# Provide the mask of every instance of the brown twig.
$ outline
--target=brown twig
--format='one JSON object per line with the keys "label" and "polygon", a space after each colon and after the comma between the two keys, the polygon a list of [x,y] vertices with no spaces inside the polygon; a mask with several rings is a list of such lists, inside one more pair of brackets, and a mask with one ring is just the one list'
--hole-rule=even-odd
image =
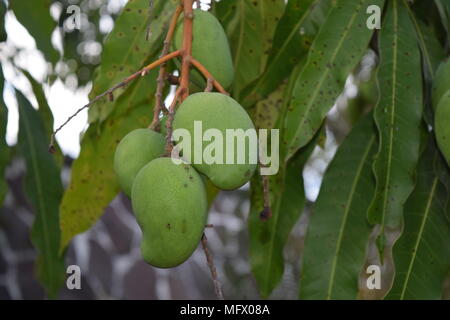
{"label": "brown twig", "polygon": [[219,82],[215,80],[213,76],[211,74],[200,62],[193,58],[191,58],[191,61],[192,65],[196,67],[203,75],[207,80],[211,79],[215,88],[221,93],[228,95],[229,95]]}
{"label": "brown twig", "polygon": [[220,300],[224,300],[224,299],[220,282],[217,278],[217,273],[213,260],[212,255],[211,255],[207,246],[207,239],[205,234],[204,232],[201,241],[202,245],[206,258],[208,267],[209,267],[213,282],[215,293],[218,299]]}
{"label": "brown twig", "polygon": [[[165,84],[166,68],[167,63],[163,63],[160,67],[159,74],[157,80],[157,87],[155,95],[156,103],[154,109],[153,120],[149,127],[154,130],[159,127],[159,114],[165,107],[163,100],[163,92]],[[169,51],[171,43],[178,19],[183,9],[183,8],[180,4],[176,9],[172,17],[166,37],[164,41],[162,53],[160,57],[161,58],[167,55]]]}
{"label": "brown twig", "polygon": [[92,99],[89,103],[80,108],[52,133],[51,138],[51,143],[49,147],[49,151],[51,152],[55,149],[54,143],[56,134],[83,110],[87,108],[107,95],[111,99],[113,96],[113,92],[118,89],[124,87],[137,78],[145,76],[147,72],[172,59],[181,55],[181,50],[177,50],[161,58],[146,66],[140,70],[134,73],[111,88]]}
{"label": "brown twig", "polygon": [[190,70],[192,55],[192,46],[193,18],[193,0],[183,0],[184,14],[183,35],[183,39],[182,50],[183,52],[182,57],[181,76],[180,81],[181,97],[180,95],[181,101],[185,100],[189,95],[189,88]]}
{"label": "brown twig", "polygon": [[213,88],[213,86],[214,80],[210,78],[207,79],[207,84],[205,89],[204,92],[212,92]]}
{"label": "brown twig", "polygon": [[169,108],[169,110],[166,123],[166,129],[167,133],[166,138],[166,156],[170,156],[171,153],[173,148],[172,137],[172,130],[173,132],[172,125],[173,121],[177,104],[180,102],[182,89],[179,87],[176,92],[173,100]]}

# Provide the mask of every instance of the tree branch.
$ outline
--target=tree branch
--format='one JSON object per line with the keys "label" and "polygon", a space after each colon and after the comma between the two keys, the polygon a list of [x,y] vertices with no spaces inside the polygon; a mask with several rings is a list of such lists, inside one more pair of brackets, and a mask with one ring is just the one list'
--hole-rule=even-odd
{"label": "tree branch", "polygon": [[224,94],[229,95],[219,82],[215,80],[211,73],[203,66],[200,62],[193,58],[191,58],[191,62],[202,74],[208,81],[209,78],[212,82],[214,86],[219,92]]}
{"label": "tree branch", "polygon": [[209,267],[213,282],[215,293],[218,299],[220,300],[224,300],[221,284],[217,278],[217,273],[213,260],[212,256],[209,251],[207,245],[207,239],[205,234],[204,232],[201,241],[202,245],[206,258],[208,267]]}

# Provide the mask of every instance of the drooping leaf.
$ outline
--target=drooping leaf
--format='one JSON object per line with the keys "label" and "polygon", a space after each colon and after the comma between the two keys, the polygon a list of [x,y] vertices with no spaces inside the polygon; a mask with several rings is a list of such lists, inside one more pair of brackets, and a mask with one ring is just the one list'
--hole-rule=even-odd
{"label": "drooping leaf", "polygon": [[303,59],[311,45],[312,40],[325,19],[330,7],[330,1],[326,0],[289,0],[285,8],[283,15],[277,25],[273,38],[273,42],[264,73],[244,90],[242,95],[244,99],[241,103],[246,107],[250,107],[257,101],[263,99],[277,87],[284,79],[288,78],[295,66]]}
{"label": "drooping leaf", "polygon": [[43,53],[47,61],[52,63],[56,63],[59,57],[59,54],[53,46],[51,42],[52,34],[56,27],[56,23],[52,18],[50,14],[50,6],[52,2],[51,0],[35,0],[31,1],[15,0],[9,0],[9,8],[12,9],[17,19],[27,30],[33,37],[35,39],[37,48]]}
{"label": "drooping leaf", "polygon": [[0,66],[0,205],[2,204],[7,191],[7,185],[5,177],[5,170],[9,160],[10,154],[10,149],[6,142],[6,133],[8,117],[8,110],[6,105],[3,99],[3,92],[5,79],[4,78],[2,69]]}
{"label": "drooping leaf", "polygon": [[[314,141],[310,146],[298,154],[287,166],[280,155],[280,165],[279,172],[275,175],[269,177],[272,217],[265,222],[259,218],[264,206],[263,191],[260,175],[255,176],[251,182],[251,206],[249,220],[250,248],[250,263],[262,297],[267,298],[280,281],[284,270],[283,250],[291,230],[302,212],[305,202],[305,197],[302,174],[303,167],[316,144]],[[258,104],[254,117],[257,128],[282,128],[287,104],[285,100],[279,110],[277,104],[279,92],[274,92],[268,99]],[[284,96],[288,97],[301,66],[298,66],[284,92]],[[273,108],[266,111],[265,108]]]}
{"label": "drooping leaf", "polygon": [[327,18],[315,39],[309,54],[307,63],[299,77],[293,92],[292,99],[287,118],[287,129],[283,138],[286,145],[288,158],[293,156],[299,149],[307,144],[315,134],[327,113],[332,106],[344,87],[346,78],[361,59],[366,51],[373,32],[366,25],[367,16],[363,13],[369,5],[377,5],[383,7],[384,0],[359,0],[355,1],[337,0],[336,2],[332,2],[333,6]]}
{"label": "drooping leaf", "polygon": [[448,197],[448,193],[435,171],[435,162],[442,160],[434,143],[431,138],[427,150],[423,152],[418,169],[417,185],[405,205],[405,223],[402,236],[395,245],[393,251],[396,273],[393,285],[387,297],[389,299],[435,300],[441,299],[443,292],[443,286],[450,267],[450,226],[445,217]]}
{"label": "drooping leaf", "polygon": [[[128,2],[115,22],[114,28],[108,36],[104,45],[101,57],[102,61],[96,72],[96,76],[93,83],[93,87],[89,96],[91,99],[119,83],[124,79],[141,68],[153,56],[159,51],[162,46],[162,38],[167,27],[171,16],[175,10],[176,0],[159,0],[155,1],[151,16],[148,15],[149,5],[149,0],[136,0]],[[92,123],[98,120],[104,121],[112,111],[114,103],[107,101],[103,102],[93,106],[89,110],[89,122]],[[151,34],[148,41],[146,39],[147,29],[149,22]],[[120,96],[123,91],[117,91],[114,95],[116,99]]]}
{"label": "drooping leaf", "polygon": [[61,212],[60,224],[62,232],[61,249],[65,248],[71,239],[76,235],[89,229],[103,213],[105,208],[119,192],[119,186],[113,168],[113,159],[116,146],[126,134],[136,128],[148,126],[153,112],[153,99],[156,83],[157,70],[153,70],[145,77],[140,79],[131,86],[116,100],[112,114],[102,123],[91,124],[83,138],[79,157],[73,162],[70,185],[64,194],[60,208]]}
{"label": "drooping leaf", "polygon": [[6,4],[2,1],[0,1],[0,42],[6,41],[7,37],[7,34],[5,30],[5,23],[4,25],[5,20],[5,16],[7,9]]}
{"label": "drooping leaf", "polygon": [[225,16],[226,30],[232,52],[235,72],[232,91],[235,98],[239,100],[240,92],[243,88],[258,77],[264,69],[276,24],[274,22],[278,21],[282,15],[285,4],[283,0],[267,1],[238,0],[236,1],[225,1],[219,2],[216,6],[219,16]]}
{"label": "drooping leaf", "polygon": [[[379,95],[380,99],[375,109],[374,116],[379,134],[379,150],[373,169],[377,183],[376,192],[368,212],[369,223],[381,225],[381,236],[385,227],[396,228],[401,226],[402,221],[403,207],[414,187],[415,172],[419,155],[422,112],[423,108],[421,62],[420,51],[415,36],[414,27],[409,17],[407,9],[403,1],[396,0],[390,2],[380,34],[380,64],[377,77],[379,85]],[[377,243],[382,250],[383,241]]]}
{"label": "drooping leaf", "polygon": [[365,252],[371,228],[366,219],[366,213],[372,199],[375,188],[375,181],[372,174],[371,168],[374,156],[377,150],[376,130],[373,123],[372,115],[368,114],[364,119],[360,120],[340,147],[326,172],[318,198],[313,208],[306,236],[302,264],[300,284],[300,299],[356,299],[358,294],[358,281],[360,273],[365,261]]}
{"label": "drooping leaf", "polygon": [[39,278],[46,289],[49,297],[55,298],[65,279],[64,259],[59,254],[60,233],[59,224],[58,207],[62,197],[63,189],[59,169],[51,154],[47,150],[49,138],[46,134],[42,119],[38,113],[21,93],[16,93],[19,109],[19,137],[18,142],[21,153],[25,157],[26,169],[25,191],[35,211],[35,218],[31,232],[31,239],[38,252],[37,266]]}

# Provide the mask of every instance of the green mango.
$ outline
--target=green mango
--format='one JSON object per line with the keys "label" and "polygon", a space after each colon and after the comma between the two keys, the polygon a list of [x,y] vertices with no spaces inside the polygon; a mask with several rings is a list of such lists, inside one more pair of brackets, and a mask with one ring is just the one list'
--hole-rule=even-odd
{"label": "green mango", "polygon": [[439,103],[436,108],[435,117],[435,132],[436,138],[439,148],[447,161],[450,165],[450,102],[450,90],[448,90],[441,98]]}
{"label": "green mango", "polygon": [[[181,149],[183,158],[193,165],[197,170],[207,176],[216,187],[225,190],[230,190],[238,188],[250,180],[256,168],[257,156],[257,141],[249,142],[248,138],[245,138],[245,148],[241,152],[245,156],[244,163],[238,163],[238,139],[234,139],[234,158],[232,163],[227,163],[227,151],[226,144],[232,140],[227,138],[226,129],[241,129],[245,131],[249,130],[256,136],[255,128],[251,119],[245,110],[233,99],[226,95],[218,93],[208,93],[204,92],[194,94],[188,97],[180,106],[174,118],[173,127],[174,131],[178,129],[186,129],[190,136],[191,144],[189,149],[186,145],[183,149],[183,138],[178,138],[175,134],[174,139]],[[194,140],[200,141],[204,140],[202,136],[195,135],[195,121],[201,121],[203,134],[209,129],[217,129],[222,138],[222,146],[213,147],[216,141],[215,138],[195,145]],[[202,155],[216,155],[222,153],[216,160],[207,162]],[[254,148],[254,159],[250,159],[250,148]],[[195,153],[200,154],[202,162],[196,160]],[[217,148],[216,152],[210,151]]]}
{"label": "green mango", "polygon": [[171,158],[156,158],[139,171],[134,182],[132,190],[132,206],[143,233],[143,238],[141,244],[141,251],[144,259],[153,266],[161,268],[171,268],[179,265],[188,259],[196,248],[202,236],[207,219],[208,202],[204,184],[199,174],[187,163],[175,164]]}
{"label": "green mango", "polygon": [[[192,56],[201,63],[224,88],[228,88],[232,84],[234,77],[234,68],[230,49],[225,31],[215,16],[209,12],[200,10],[194,10],[193,34],[192,49]],[[191,79],[192,84],[190,87],[194,93],[205,88],[206,82],[203,76],[193,67],[191,73]],[[174,37],[174,46],[175,50],[182,48],[183,36],[183,24],[181,19],[177,26]]]}
{"label": "green mango", "polygon": [[433,82],[432,91],[432,104],[435,111],[438,104],[439,104],[440,100],[445,93],[450,89],[450,59],[448,59],[441,63],[436,71]]}
{"label": "green mango", "polygon": [[164,154],[165,150],[165,139],[163,135],[147,128],[141,128],[132,131],[129,133],[121,140],[116,149],[114,157],[114,169],[121,187],[123,191],[127,196],[131,196],[132,185],[135,178],[140,169],[148,163]]}

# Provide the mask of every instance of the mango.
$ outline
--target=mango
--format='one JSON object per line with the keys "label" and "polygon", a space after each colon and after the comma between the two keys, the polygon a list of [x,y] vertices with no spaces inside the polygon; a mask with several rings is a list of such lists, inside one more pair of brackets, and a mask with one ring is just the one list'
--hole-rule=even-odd
{"label": "mango", "polygon": [[[234,68],[230,49],[225,31],[215,16],[209,12],[200,10],[194,10],[193,34],[192,47],[192,56],[201,63],[224,88],[228,88],[232,83],[234,76]],[[205,88],[206,82],[203,76],[193,67],[190,79],[193,84],[191,87],[201,88]],[[181,20],[176,29],[174,37],[174,46],[176,50],[182,48],[183,36],[183,24]]]}
{"label": "mango", "polygon": [[[216,187],[225,190],[230,190],[238,188],[250,180],[256,168],[257,158],[257,140],[245,137],[244,133],[251,132],[256,138],[256,132],[252,121],[245,110],[232,98],[219,93],[208,93],[204,92],[191,95],[181,104],[174,118],[173,126],[174,132],[178,129],[186,129],[190,137],[190,148],[184,143],[182,137],[173,136],[181,151],[183,158],[193,165],[195,169],[207,176]],[[240,139],[234,136],[227,137],[227,130],[240,130],[241,141],[245,143],[244,148],[238,149]],[[203,140],[203,135],[212,128],[221,138],[211,137]],[[198,133],[200,123],[202,132]],[[233,157],[231,157],[231,150],[233,150]],[[238,155],[242,155],[239,162]],[[230,147],[232,142],[235,147]],[[230,143],[229,149],[226,144]],[[210,159],[206,159],[204,155]]]}
{"label": "mango", "polygon": [[165,150],[165,139],[163,135],[147,128],[142,128],[131,131],[121,140],[116,149],[114,157],[114,170],[117,176],[121,188],[127,196],[131,196],[132,185],[136,175],[146,164],[164,154]]}
{"label": "mango", "polygon": [[450,90],[448,90],[441,98],[439,103],[436,108],[435,117],[435,133],[438,146],[448,163],[450,164],[450,102]]}
{"label": "mango", "polygon": [[157,158],[140,170],[134,181],[132,191],[132,206],[143,233],[143,238],[141,244],[141,250],[144,260],[155,267],[168,268],[178,266],[189,258],[196,248],[202,236],[207,219],[207,197],[204,184],[199,174],[187,163],[174,164],[171,158]]}
{"label": "mango", "polygon": [[438,104],[439,104],[440,100],[445,93],[450,89],[450,58],[440,64],[436,72],[433,80],[432,93],[432,104],[435,111]]}

